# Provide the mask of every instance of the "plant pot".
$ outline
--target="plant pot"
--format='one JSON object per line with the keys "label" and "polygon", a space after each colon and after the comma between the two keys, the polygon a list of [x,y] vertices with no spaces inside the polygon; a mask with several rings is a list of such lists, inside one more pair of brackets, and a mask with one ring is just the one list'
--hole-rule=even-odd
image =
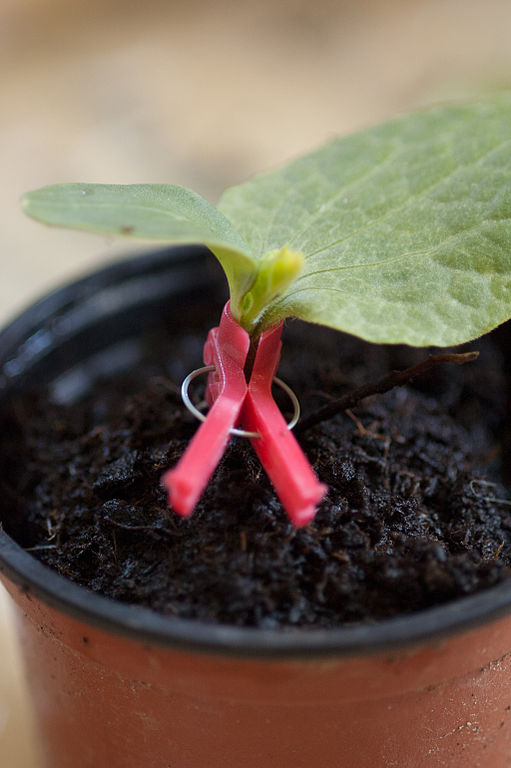
{"label": "plant pot", "polygon": [[[408,616],[372,625],[326,630],[281,631],[217,626],[161,616],[149,610],[115,602],[65,580],[22,549],[6,532],[0,532],[1,577],[15,604],[17,624],[48,768],[241,768],[311,768],[352,768],[444,766],[505,766],[511,759],[511,580],[477,595]],[[136,363],[138,333],[161,322],[180,324],[184,309],[200,303],[205,292],[217,294],[217,317],[223,300],[223,284],[214,264],[202,249],[178,248],[112,266],[68,286],[30,308],[0,334],[0,399],[35,382],[48,382],[71,395],[86,388],[91,376],[113,367],[123,371]],[[2,519],[10,518],[5,500]]]}

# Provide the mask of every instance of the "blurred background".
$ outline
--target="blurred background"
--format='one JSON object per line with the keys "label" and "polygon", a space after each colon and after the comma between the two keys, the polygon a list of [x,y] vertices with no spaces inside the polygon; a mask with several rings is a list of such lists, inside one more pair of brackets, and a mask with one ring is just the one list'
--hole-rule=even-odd
{"label": "blurred background", "polygon": [[[61,181],[126,183],[135,182],[170,182],[191,187],[214,203],[224,188],[316,146],[333,135],[344,134],[415,107],[511,86],[511,3],[507,0],[262,0],[256,3],[228,0],[220,2],[161,0],[0,0],[0,319],[2,323],[41,293],[94,266],[142,248],[87,235],[46,229],[23,217],[18,204],[22,191]],[[6,597],[0,593],[0,765],[9,768],[40,768],[36,745]]]}

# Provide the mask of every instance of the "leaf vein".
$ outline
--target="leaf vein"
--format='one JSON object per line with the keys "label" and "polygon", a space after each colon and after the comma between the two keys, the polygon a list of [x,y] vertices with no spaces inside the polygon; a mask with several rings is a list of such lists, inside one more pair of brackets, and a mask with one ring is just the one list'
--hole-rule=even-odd
{"label": "leaf vein", "polygon": [[357,235],[368,231],[375,226],[396,214],[400,213],[429,195],[435,188],[440,187],[444,184],[451,178],[458,174],[465,172],[467,168],[475,166],[482,162],[495,151],[502,148],[506,144],[511,142],[511,139],[502,142],[497,146],[486,152],[470,164],[466,164],[461,168],[457,168],[454,172],[443,177],[439,180],[430,185],[419,194],[407,199],[402,205],[392,208],[380,216],[371,220],[357,229],[317,250],[307,254],[307,260],[344,242]]}
{"label": "leaf vein", "polygon": [[[324,215],[326,210],[332,207],[340,198],[344,198],[352,189],[365,183],[369,180],[395,157],[397,151],[394,146],[389,152],[378,164],[373,166],[364,174],[341,188],[338,193],[331,198],[328,202],[323,204],[320,210],[316,210],[310,217],[306,227],[291,238],[290,245],[291,247],[309,231],[316,221]],[[272,225],[275,223],[275,217]]]}

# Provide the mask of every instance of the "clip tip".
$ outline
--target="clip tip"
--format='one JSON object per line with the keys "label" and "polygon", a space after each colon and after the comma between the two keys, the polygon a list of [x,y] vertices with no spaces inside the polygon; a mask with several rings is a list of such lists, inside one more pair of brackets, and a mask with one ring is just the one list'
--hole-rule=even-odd
{"label": "clip tip", "polygon": [[177,515],[183,518],[189,518],[192,514],[196,503],[194,486],[178,475],[173,468],[164,473],[160,482],[167,492],[168,505],[172,508]]}
{"label": "clip tip", "polygon": [[296,508],[289,512],[288,513],[290,520],[295,528],[303,528],[315,518],[318,506],[325,496],[328,490],[328,486],[318,481],[313,498],[307,499],[300,508]]}

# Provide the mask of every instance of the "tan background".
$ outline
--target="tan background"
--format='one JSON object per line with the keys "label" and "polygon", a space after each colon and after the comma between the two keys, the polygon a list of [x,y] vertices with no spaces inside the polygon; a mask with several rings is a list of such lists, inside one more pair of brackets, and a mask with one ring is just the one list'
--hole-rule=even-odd
{"label": "tan background", "polygon": [[[71,276],[126,252],[126,246],[85,235],[45,229],[21,216],[18,200],[22,191],[58,181],[135,182],[173,182],[192,187],[213,202],[224,187],[340,134],[423,104],[492,88],[511,87],[511,2],[507,0],[320,0],[276,0],[207,2],[160,0],[0,0],[0,322],[4,321],[34,297]],[[0,766],[8,768],[39,768],[5,596],[0,595]]]}

